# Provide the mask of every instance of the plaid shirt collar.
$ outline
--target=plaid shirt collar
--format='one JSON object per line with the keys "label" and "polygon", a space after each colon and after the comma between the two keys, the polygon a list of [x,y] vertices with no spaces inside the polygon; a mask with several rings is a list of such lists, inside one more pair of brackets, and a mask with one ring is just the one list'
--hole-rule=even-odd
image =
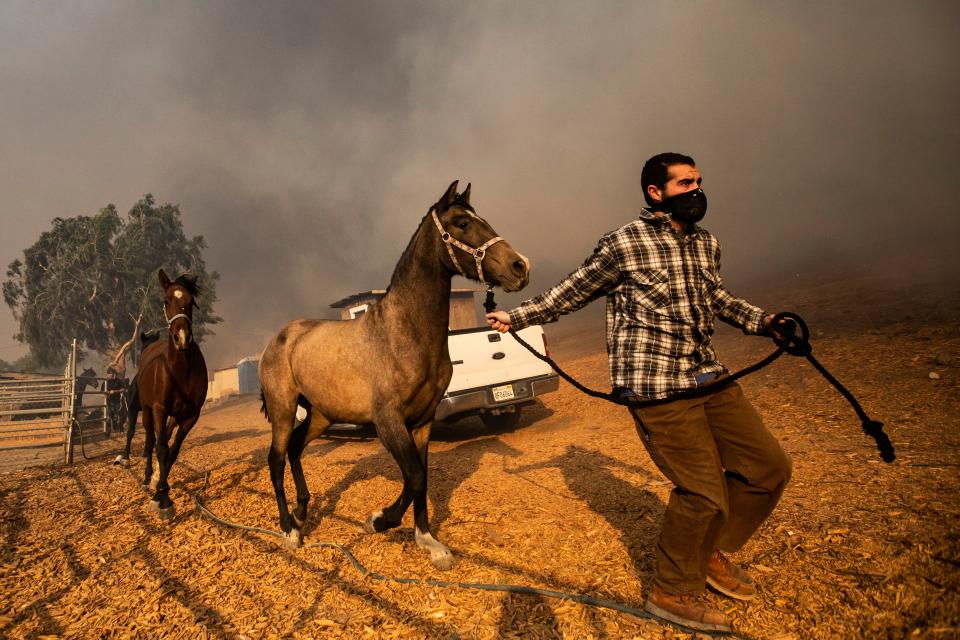
{"label": "plaid shirt collar", "polygon": [[[645,207],[640,210],[638,218],[656,227],[674,232],[668,215],[658,215],[651,209]],[[687,238],[692,238],[698,236],[706,231],[701,227],[695,223],[688,228]]]}

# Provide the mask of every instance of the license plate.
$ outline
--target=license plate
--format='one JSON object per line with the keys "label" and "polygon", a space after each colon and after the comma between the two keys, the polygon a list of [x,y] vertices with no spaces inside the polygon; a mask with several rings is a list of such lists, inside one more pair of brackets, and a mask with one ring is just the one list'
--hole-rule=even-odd
{"label": "license plate", "polygon": [[515,395],[512,385],[502,385],[504,386],[495,387],[492,389],[493,401],[498,402],[514,399]]}

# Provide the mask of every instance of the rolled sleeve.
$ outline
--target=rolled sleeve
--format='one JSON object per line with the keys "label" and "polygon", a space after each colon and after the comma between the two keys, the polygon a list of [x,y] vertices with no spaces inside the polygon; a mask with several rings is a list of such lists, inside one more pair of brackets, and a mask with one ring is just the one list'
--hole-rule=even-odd
{"label": "rolled sleeve", "polygon": [[608,236],[604,236],[591,256],[587,258],[581,266],[562,281],[542,294],[524,302],[519,306],[509,311],[511,326],[518,330],[529,326],[553,322],[561,316],[576,311],[604,294],[619,281],[620,275],[615,250]]}
{"label": "rolled sleeve", "polygon": [[740,298],[735,297],[721,285],[717,290],[715,308],[716,313],[720,318],[728,323],[741,328],[744,333],[750,335],[762,335],[766,333],[766,329],[763,323],[763,319],[766,315],[764,311]]}

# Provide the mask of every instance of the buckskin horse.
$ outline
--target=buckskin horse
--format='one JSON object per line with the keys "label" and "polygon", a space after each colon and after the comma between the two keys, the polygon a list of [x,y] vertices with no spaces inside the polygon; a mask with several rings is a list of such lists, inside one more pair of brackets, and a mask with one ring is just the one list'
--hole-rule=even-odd
{"label": "buckskin horse", "polygon": [[[142,411],[145,437],[144,455],[145,459],[144,484],[156,490],[147,510],[157,512],[161,520],[170,520],[176,512],[169,496],[168,476],[186,436],[198,420],[207,392],[207,370],[203,356],[192,335],[192,316],[198,289],[195,277],[182,275],[172,282],[161,268],[158,274],[163,293],[163,311],[169,329],[167,341],[159,340],[144,348],[136,378],[137,398]],[[152,455],[155,445],[158,469],[154,472]],[[178,428],[173,443],[169,444],[175,423]]]}
{"label": "buckskin horse", "polygon": [[[426,213],[396,266],[385,296],[356,320],[336,321],[301,319],[289,323],[272,339],[261,356],[259,368],[264,412],[272,424],[272,441],[267,460],[279,510],[279,523],[288,547],[300,547],[310,496],[300,461],[305,446],[324,432],[331,423],[374,423],[379,439],[400,467],[404,485],[395,503],[371,514],[366,521],[367,532],[381,532],[398,526],[411,501],[414,507],[415,541],[438,569],[447,570],[455,564],[452,552],[431,534],[427,509],[427,461],[430,432],[434,414],[453,373],[447,345],[451,277],[457,274],[511,291],[521,290],[529,281],[529,261],[498,236],[470,205],[470,185],[459,195],[455,180],[436,204]],[[297,507],[290,514],[284,488],[285,457],[289,459],[297,494]],[[302,423],[294,424],[298,403],[308,411]]]}

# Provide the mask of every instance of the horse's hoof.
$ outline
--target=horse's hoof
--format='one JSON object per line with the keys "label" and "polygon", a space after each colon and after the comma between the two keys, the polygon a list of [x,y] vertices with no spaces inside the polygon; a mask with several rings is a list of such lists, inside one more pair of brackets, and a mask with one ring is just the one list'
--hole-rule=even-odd
{"label": "horse's hoof", "polygon": [[444,552],[431,553],[430,561],[436,569],[443,571],[447,571],[451,569],[455,566],[457,561],[455,556],[448,549]]}
{"label": "horse's hoof", "polygon": [[444,571],[452,569],[456,563],[455,557],[448,547],[437,541],[430,532],[422,532],[418,529],[415,529],[415,541],[418,547],[429,553],[431,563],[439,570]]}
{"label": "horse's hoof", "polygon": [[121,455],[117,455],[112,464],[115,465],[122,465],[129,466],[129,459],[125,458]]}
{"label": "horse's hoof", "polygon": [[283,534],[284,544],[287,548],[294,549],[300,548],[303,544],[301,531],[297,528],[291,528],[290,532]]}
{"label": "horse's hoof", "polygon": [[398,526],[400,522],[394,523],[386,520],[383,516],[383,510],[371,513],[366,520],[364,526],[364,531],[367,533],[378,533],[383,532]]}
{"label": "horse's hoof", "polygon": [[146,508],[147,512],[156,513],[160,512],[159,500],[152,500],[148,503]]}
{"label": "horse's hoof", "polygon": [[172,520],[175,515],[175,507],[171,504],[169,507],[158,510],[158,516],[161,521],[167,521]]}

